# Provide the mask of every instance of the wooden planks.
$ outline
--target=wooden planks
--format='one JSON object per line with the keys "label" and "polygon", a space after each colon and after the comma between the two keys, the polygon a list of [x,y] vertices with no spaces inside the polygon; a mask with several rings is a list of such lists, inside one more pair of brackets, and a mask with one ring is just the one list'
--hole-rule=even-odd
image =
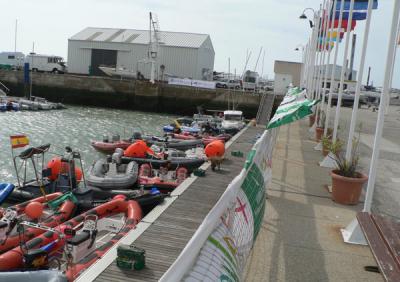
{"label": "wooden planks", "polygon": [[221,166],[221,171],[212,172],[210,168],[206,172],[206,176],[197,178],[184,193],[175,200],[168,208],[134,243],[137,246],[146,250],[146,268],[140,271],[125,271],[118,268],[114,262],[97,277],[96,281],[102,282],[109,281],[158,281],[165,272],[169,268],[179,255],[198,228],[205,217],[219,199],[226,189],[228,185],[240,172],[244,165],[245,157],[241,158],[231,156],[230,152],[240,150],[246,155],[254,145],[256,134],[262,134],[264,128],[249,127],[229,148],[226,152],[226,159]]}
{"label": "wooden planks", "polygon": [[[400,266],[398,263],[399,253],[399,249],[397,249],[397,254],[392,252],[394,248],[398,247],[399,233],[397,232],[393,232],[392,223],[386,226],[387,221],[380,216],[372,215],[366,212],[358,212],[357,217],[358,221],[363,231],[380,270],[386,281],[399,281],[400,273]],[[398,230],[399,226],[398,226],[394,230]]]}

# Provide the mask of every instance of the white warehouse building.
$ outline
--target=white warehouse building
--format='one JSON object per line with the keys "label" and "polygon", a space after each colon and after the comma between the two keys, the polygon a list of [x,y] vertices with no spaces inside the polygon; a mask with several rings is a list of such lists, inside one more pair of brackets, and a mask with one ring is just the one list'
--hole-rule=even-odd
{"label": "white warehouse building", "polygon": [[[126,70],[136,74],[138,71],[149,79],[151,66],[148,59],[149,43],[150,34],[148,30],[101,28],[88,27],[70,38],[68,41],[68,73],[102,75],[104,73],[97,67],[102,66],[114,67]],[[203,80],[211,80],[214,66],[214,62],[215,52],[209,35],[192,33],[160,31],[159,34],[158,54],[155,65],[156,74],[158,79],[165,78],[170,76]]]}

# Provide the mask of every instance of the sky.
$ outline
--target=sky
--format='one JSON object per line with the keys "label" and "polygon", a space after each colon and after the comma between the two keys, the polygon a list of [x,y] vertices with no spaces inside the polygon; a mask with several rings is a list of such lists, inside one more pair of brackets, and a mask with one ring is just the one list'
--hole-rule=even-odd
{"label": "sky", "polygon": [[[301,61],[301,51],[293,51],[297,46],[306,44],[311,32],[307,21],[298,19],[303,9],[309,7],[318,9],[323,0],[204,0],[200,1],[186,0],[37,0],[0,0],[0,11],[8,11],[0,17],[0,51],[14,51],[15,20],[18,20],[17,50],[26,54],[30,52],[34,41],[36,53],[62,56],[67,60],[68,39],[86,27],[102,27],[147,29],[149,25],[149,12],[157,13],[161,30],[210,34],[215,50],[215,59],[214,70],[228,72],[228,58],[230,58],[232,72],[242,73],[244,69],[247,51],[252,52],[247,69],[254,70],[261,46],[265,52],[264,65],[261,56],[256,70],[273,79],[274,60]],[[372,66],[371,79],[376,87],[382,85],[394,0],[379,0],[379,10],[374,11],[365,69]],[[358,69],[359,57],[364,30],[364,22],[359,22],[356,28],[357,40],[355,62],[355,68]],[[400,53],[396,59],[393,87],[400,88]],[[344,41],[340,48],[338,64],[342,66]],[[308,11],[307,15],[311,18],[312,12]]]}

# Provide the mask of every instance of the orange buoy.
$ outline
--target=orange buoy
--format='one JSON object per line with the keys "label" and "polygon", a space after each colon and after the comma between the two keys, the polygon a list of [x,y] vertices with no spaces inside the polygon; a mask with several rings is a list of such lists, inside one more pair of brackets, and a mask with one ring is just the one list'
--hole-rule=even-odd
{"label": "orange buoy", "polygon": [[219,157],[219,158],[223,157],[223,156],[225,152],[225,146],[223,142],[219,140],[216,140],[211,142],[206,146],[205,151],[205,153],[208,158],[212,158]]}
{"label": "orange buoy", "polygon": [[128,147],[124,152],[124,156],[128,157],[145,158],[147,153],[149,149],[146,144],[143,140],[138,140],[140,141],[137,141]]}
{"label": "orange buoy", "polygon": [[25,209],[25,213],[29,218],[34,219],[38,219],[43,213],[43,207],[42,203],[38,202],[32,202],[28,204]]}
{"label": "orange buoy", "polygon": [[50,168],[51,170],[51,174],[49,177],[50,180],[55,181],[60,173],[61,169],[61,158],[57,157],[53,157],[47,164],[47,168]]}
{"label": "orange buoy", "polygon": [[80,182],[82,179],[82,170],[80,168],[76,167],[75,168],[75,173],[76,181]]}
{"label": "orange buoy", "polygon": [[[60,157],[53,157],[47,164],[47,168],[51,168],[51,174],[49,177],[50,180],[55,181],[61,173],[67,174],[69,173],[69,169],[70,167],[68,163],[62,162]],[[82,171],[81,169],[76,167],[75,170],[75,175],[76,179],[78,182],[82,180]]]}

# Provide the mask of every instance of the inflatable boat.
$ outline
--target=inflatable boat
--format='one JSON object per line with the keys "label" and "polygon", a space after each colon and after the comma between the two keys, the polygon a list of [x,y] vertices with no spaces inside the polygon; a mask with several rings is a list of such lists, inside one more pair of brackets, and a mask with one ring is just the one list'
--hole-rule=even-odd
{"label": "inflatable boat", "polygon": [[[73,197],[63,196],[63,193],[54,193],[52,194],[41,197],[3,209],[0,213],[1,214],[0,225],[0,253],[3,253],[16,247],[21,243],[21,240],[27,240],[36,237],[45,232],[45,230],[36,228],[28,227],[21,232],[18,229],[17,223],[24,221],[33,221],[39,224],[45,228],[52,228],[62,223],[71,218],[76,207]],[[63,197],[58,207],[53,206],[51,208],[48,204],[60,198]],[[32,209],[35,214],[34,218],[32,218]],[[43,208],[42,212],[39,211]]]}
{"label": "inflatable boat", "polygon": [[112,141],[102,140],[104,141],[92,141],[91,143],[92,147],[96,149],[97,151],[109,154],[111,154],[116,150],[114,149],[120,148],[124,150],[128,148],[132,143],[132,142],[128,140],[124,140]]}
{"label": "inflatable boat", "polygon": [[140,168],[139,173],[139,177],[138,184],[146,189],[153,188],[157,188],[163,193],[167,193],[171,192],[183,182],[188,176],[188,170],[183,167],[178,168],[174,171],[163,170],[163,167],[158,170],[153,170],[149,164],[143,164]]}
{"label": "inflatable boat", "polygon": [[132,161],[137,162],[139,166],[143,164],[150,164],[153,169],[158,169],[163,166],[168,166],[170,170],[175,170],[180,167],[183,167],[187,169],[190,174],[193,170],[201,166],[205,161],[204,159],[200,158],[173,157],[167,160],[154,158],[138,158],[126,157],[122,157],[122,163],[128,163]]}
{"label": "inflatable boat", "polygon": [[8,200],[7,199],[10,195],[14,189],[15,187],[15,185],[11,183],[0,183],[0,206],[4,201]]}
{"label": "inflatable boat", "polygon": [[92,147],[99,151],[104,153],[111,154],[118,148],[125,150],[133,143],[138,140],[144,140],[149,146],[153,145],[176,149],[184,151],[202,145],[202,141],[198,139],[190,139],[186,140],[167,137],[148,136],[144,136],[136,139],[127,140],[109,141],[92,141],[91,143]]}
{"label": "inflatable boat", "polygon": [[138,172],[138,165],[134,160],[126,164],[121,163],[121,158],[123,154],[123,150],[118,148],[112,156],[111,160],[103,159],[98,160],[90,167],[89,172],[87,178],[87,182],[89,185],[97,187],[108,190],[113,189],[123,189],[131,187],[136,183]]}
{"label": "inflatable boat", "polygon": [[[124,196],[119,195],[112,200],[96,207],[61,224],[54,228],[48,228],[47,231],[23,243],[23,247],[18,246],[0,255],[0,271],[8,271],[26,269],[32,270],[46,268],[53,259],[57,260],[58,264],[59,270],[65,272],[67,277],[68,281],[73,281],[79,277],[87,268],[97,261],[102,258],[105,253],[130,231],[135,228],[142,217],[142,211],[138,203],[132,200],[127,200]],[[23,221],[20,225],[27,225],[39,229],[44,228],[39,224],[29,224]],[[66,261],[61,257],[56,255],[61,252],[66,253],[69,259]]]}

